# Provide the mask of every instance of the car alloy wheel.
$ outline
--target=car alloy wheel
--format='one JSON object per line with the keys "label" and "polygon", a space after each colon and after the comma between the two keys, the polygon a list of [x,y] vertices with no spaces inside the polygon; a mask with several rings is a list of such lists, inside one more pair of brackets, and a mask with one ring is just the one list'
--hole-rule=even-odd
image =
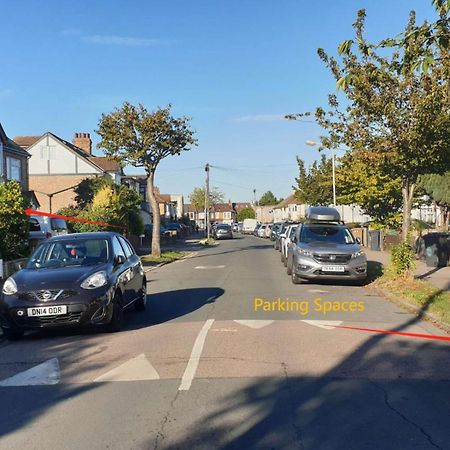
{"label": "car alloy wheel", "polygon": [[291,275],[291,280],[293,284],[300,284],[302,283],[301,279],[298,278],[293,269]]}

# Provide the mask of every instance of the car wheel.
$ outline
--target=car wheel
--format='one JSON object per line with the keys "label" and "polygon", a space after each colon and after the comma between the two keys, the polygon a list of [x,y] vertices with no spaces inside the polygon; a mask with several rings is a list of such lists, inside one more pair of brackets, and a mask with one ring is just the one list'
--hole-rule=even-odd
{"label": "car wheel", "polygon": [[10,341],[20,340],[23,336],[25,331],[14,328],[2,328],[5,338]]}
{"label": "car wheel", "polygon": [[287,264],[286,268],[287,274],[288,275],[292,275],[292,266],[293,264],[288,261]]}
{"label": "car wheel", "polygon": [[291,276],[291,280],[293,284],[300,284],[302,283],[301,278],[300,280],[292,269]]}
{"label": "car wheel", "polygon": [[288,263],[287,256],[285,256],[283,262],[284,266],[287,267],[287,261]]}
{"label": "car wheel", "polygon": [[282,263],[284,264],[285,260],[285,257],[283,251],[281,251],[281,255],[280,258]]}
{"label": "car wheel", "polygon": [[142,286],[139,299],[135,301],[135,309],[138,311],[143,311],[146,309],[147,297],[147,283],[145,279],[144,278],[143,286]]}
{"label": "car wheel", "polygon": [[121,330],[123,322],[123,304],[122,297],[120,292],[116,292],[113,299],[113,312],[111,320],[107,327],[109,332],[117,332]]}

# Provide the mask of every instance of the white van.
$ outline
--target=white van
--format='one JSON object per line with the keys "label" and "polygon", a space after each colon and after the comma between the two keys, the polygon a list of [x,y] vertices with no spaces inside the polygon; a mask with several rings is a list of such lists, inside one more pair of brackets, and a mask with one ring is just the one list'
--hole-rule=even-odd
{"label": "white van", "polygon": [[50,238],[54,236],[68,233],[68,229],[65,219],[36,215],[31,215],[29,218],[29,239],[30,245],[33,249],[44,240]]}
{"label": "white van", "polygon": [[255,219],[244,219],[243,224],[242,232],[245,234],[252,234],[254,231],[257,225],[257,220]]}

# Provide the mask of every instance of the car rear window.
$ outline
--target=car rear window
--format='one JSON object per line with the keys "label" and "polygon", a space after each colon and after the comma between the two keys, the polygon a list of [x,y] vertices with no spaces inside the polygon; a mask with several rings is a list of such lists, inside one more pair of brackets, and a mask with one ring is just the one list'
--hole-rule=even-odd
{"label": "car rear window", "polygon": [[67,225],[64,219],[54,218],[52,218],[51,221],[51,226],[52,230],[59,231],[67,230]]}
{"label": "car rear window", "polygon": [[306,224],[302,226],[300,233],[300,242],[308,243],[315,242],[329,242],[339,244],[354,244],[355,241],[350,231],[344,226],[329,225],[323,224],[324,225],[312,224]]}
{"label": "car rear window", "polygon": [[41,228],[38,220],[34,218],[30,218],[29,221],[29,230],[30,232],[41,231]]}

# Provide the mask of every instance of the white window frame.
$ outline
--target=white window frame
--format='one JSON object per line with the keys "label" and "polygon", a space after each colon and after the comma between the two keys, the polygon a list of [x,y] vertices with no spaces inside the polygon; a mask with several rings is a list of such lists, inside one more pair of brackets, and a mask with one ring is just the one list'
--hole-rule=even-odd
{"label": "white window frame", "polygon": [[[8,156],[6,159],[6,178],[9,180],[15,180],[19,182],[23,182],[22,175],[22,163],[21,159],[13,157]],[[13,162],[18,164],[14,168],[19,170],[18,174],[18,178],[14,177],[13,178],[12,169],[12,165],[11,165]]]}

